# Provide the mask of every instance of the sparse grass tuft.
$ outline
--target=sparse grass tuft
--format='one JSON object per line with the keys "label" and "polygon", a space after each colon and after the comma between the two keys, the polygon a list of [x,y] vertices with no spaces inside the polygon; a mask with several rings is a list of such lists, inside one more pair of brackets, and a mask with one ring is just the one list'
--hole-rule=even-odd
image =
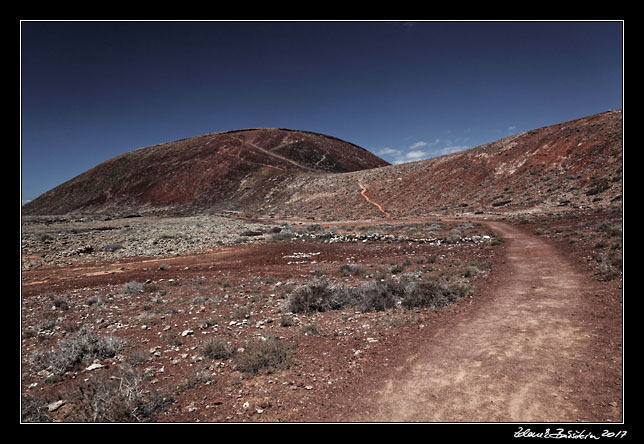
{"label": "sparse grass tuft", "polygon": [[447,286],[434,281],[424,281],[422,282],[414,282],[407,285],[401,302],[402,306],[408,308],[429,307],[436,308],[449,305],[471,294],[471,289],[463,285],[455,285]]}
{"label": "sparse grass tuft", "polygon": [[340,273],[344,276],[351,276],[349,275],[358,276],[363,276],[367,273],[367,269],[362,266],[354,264],[344,264],[339,269]]}
{"label": "sparse grass tuft", "polygon": [[601,280],[610,281],[618,277],[623,269],[623,260],[621,254],[615,251],[609,251],[611,252],[601,254],[597,259],[599,267],[598,275]]}
{"label": "sparse grass tuft", "polygon": [[47,350],[43,352],[36,352],[31,356],[31,360],[36,372],[43,369],[50,369],[55,375],[61,375],[68,371],[72,370],[80,365],[88,365],[96,359],[101,359],[115,356],[124,344],[123,340],[112,336],[104,337],[97,336],[84,326],[70,336],[60,341],[58,347]]}
{"label": "sparse grass tuft", "polygon": [[388,279],[369,281],[358,287],[346,287],[339,285],[332,285],[326,280],[314,279],[305,285],[297,288],[288,296],[285,308],[294,313],[307,313],[328,311],[350,307],[364,312],[375,311],[384,311],[400,305],[406,308],[429,307],[434,308],[449,305],[464,297],[471,295],[472,291],[468,286],[457,284],[449,285],[430,280],[417,282],[405,280],[399,281]]}
{"label": "sparse grass tuft", "polygon": [[71,419],[75,422],[129,422],[150,422],[155,420],[158,413],[166,406],[170,404],[171,399],[164,397],[157,391],[144,383],[143,377],[133,371],[131,367],[121,368],[119,374],[109,377],[104,374],[94,374],[85,381],[78,384],[75,391],[68,394],[73,408]]}
{"label": "sparse grass tuft", "polygon": [[235,352],[235,349],[233,345],[229,344],[221,338],[214,337],[210,339],[203,345],[202,350],[203,355],[209,358],[214,359],[227,359],[233,356]]}
{"label": "sparse grass tuft", "polygon": [[140,283],[135,281],[130,281],[132,282],[127,282],[122,288],[122,293],[129,294],[143,292],[144,288],[144,285]]}
{"label": "sparse grass tuft", "polygon": [[37,396],[23,393],[21,396],[21,420],[24,422],[30,422],[37,423],[52,422],[53,420],[49,414],[46,405],[46,401]]}
{"label": "sparse grass tuft", "polygon": [[604,221],[598,225],[596,229],[598,232],[602,232],[612,237],[622,237],[622,227],[618,224],[614,222],[608,221]]}
{"label": "sparse grass tuft", "polygon": [[315,278],[303,286],[297,287],[288,297],[286,304],[286,310],[295,313],[304,313],[323,312],[342,308],[348,305],[350,295],[343,287],[331,285],[328,280],[321,278]]}
{"label": "sparse grass tuft", "polygon": [[368,282],[361,286],[353,289],[355,303],[355,307],[359,310],[364,312],[373,311],[383,311],[395,307],[401,292],[401,287],[389,279],[385,281],[376,281]]}
{"label": "sparse grass tuft", "polygon": [[54,307],[63,310],[68,310],[69,308],[69,304],[65,298],[63,296],[54,294],[49,292],[49,296],[51,300]]}
{"label": "sparse grass tuft", "polygon": [[271,337],[269,338],[256,338],[250,341],[244,348],[245,349],[235,355],[235,359],[238,369],[243,373],[253,375],[266,372],[270,373],[276,370],[288,368],[292,364],[291,357],[295,346]]}

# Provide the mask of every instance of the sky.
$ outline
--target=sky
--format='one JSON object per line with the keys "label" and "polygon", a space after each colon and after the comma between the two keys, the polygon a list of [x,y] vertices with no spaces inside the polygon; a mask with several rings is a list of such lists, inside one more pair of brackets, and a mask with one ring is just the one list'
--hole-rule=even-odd
{"label": "sky", "polygon": [[30,200],[106,160],[133,149],[214,132],[248,128],[279,127],[324,133],[356,144],[392,163],[416,161],[466,149],[529,130],[623,107],[623,21],[423,21],[413,22],[361,21],[21,21],[20,30],[21,203]]}

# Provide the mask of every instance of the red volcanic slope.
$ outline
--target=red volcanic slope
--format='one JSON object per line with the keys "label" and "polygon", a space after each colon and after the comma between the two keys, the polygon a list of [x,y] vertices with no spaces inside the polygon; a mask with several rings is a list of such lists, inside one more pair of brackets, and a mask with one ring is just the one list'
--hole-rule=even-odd
{"label": "red volcanic slope", "polygon": [[[603,113],[528,131],[465,151],[404,166],[399,175],[404,175],[404,180],[391,182],[392,186],[373,196],[386,206],[394,207],[397,214],[420,213],[427,210],[453,212],[460,211],[510,212],[537,209],[544,211],[562,211],[573,208],[602,208],[621,205],[623,148],[622,143],[622,111],[618,110]],[[400,199],[402,193],[408,200]]]}
{"label": "red volcanic slope", "polygon": [[301,215],[322,220],[377,218],[484,212],[559,212],[582,208],[620,207],[622,202],[622,130],[622,111],[615,110],[532,130],[464,151],[440,157],[405,164],[348,173],[309,178],[296,177],[287,185],[280,199],[275,199],[273,213],[280,216],[296,216]]}
{"label": "red volcanic slope", "polygon": [[264,200],[286,180],[300,174],[313,175],[354,171],[384,166],[388,163],[364,149],[336,138],[310,132],[282,129],[251,129],[203,135],[139,149],[112,158],[47,192],[23,207],[23,215],[81,213],[191,213],[206,210],[256,210],[262,207]]}
{"label": "red volcanic slope", "polygon": [[236,210],[263,215],[328,220],[399,217],[482,212],[558,212],[581,208],[621,207],[622,194],[622,111],[615,110],[525,132],[468,150],[436,158],[399,165],[390,165],[362,148],[332,137],[307,132],[278,129],[257,129],[205,135],[132,151],[107,161],[46,193],[23,207],[23,214],[106,213],[118,215],[133,213],[187,214],[208,211]]}

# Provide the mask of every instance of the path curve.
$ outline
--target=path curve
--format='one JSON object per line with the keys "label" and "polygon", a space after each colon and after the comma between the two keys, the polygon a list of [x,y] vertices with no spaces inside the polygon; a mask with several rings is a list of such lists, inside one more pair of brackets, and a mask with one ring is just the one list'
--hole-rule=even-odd
{"label": "path curve", "polygon": [[377,207],[379,211],[385,215],[387,219],[391,218],[391,214],[383,209],[382,205],[374,201],[367,196],[366,192],[367,188],[361,183],[363,182],[358,181],[358,183],[361,188],[361,192],[360,194],[364,197],[366,201],[373,205]]}
{"label": "path curve", "polygon": [[449,325],[442,326],[403,366],[396,369],[372,395],[366,404],[372,406],[357,417],[355,421],[396,422],[572,422],[578,421],[583,409],[583,394],[588,392],[594,384],[594,373],[584,372],[589,338],[589,327],[575,317],[575,311],[583,302],[586,278],[574,270],[571,264],[544,240],[505,223],[499,222],[485,222],[506,240],[506,264],[509,277],[498,284],[489,300],[476,309],[468,311]]}

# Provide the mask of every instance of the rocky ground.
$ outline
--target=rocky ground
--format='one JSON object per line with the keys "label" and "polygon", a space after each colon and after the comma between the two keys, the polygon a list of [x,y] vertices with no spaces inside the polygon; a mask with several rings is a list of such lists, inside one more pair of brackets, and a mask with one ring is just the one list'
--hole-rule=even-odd
{"label": "rocky ground", "polygon": [[[94,220],[90,219],[27,221],[23,227],[23,393],[38,406],[57,406],[58,397],[65,404],[44,413],[48,419],[86,420],[79,408],[90,408],[79,391],[98,390],[95,386],[116,381],[114,372],[130,371],[144,398],[156,392],[165,400],[154,415],[157,421],[316,420],[309,411],[319,397],[323,399],[353,383],[372,359],[380,359],[387,348],[402,332],[420,327],[432,311],[401,309],[398,305],[384,311],[353,308],[311,313],[292,313],[285,305],[291,292],[314,279],[323,279],[331,286],[355,287],[379,280],[416,281],[424,274],[442,281],[470,285],[490,273],[496,247],[492,232],[479,223],[435,221],[422,222],[320,225],[300,222],[263,224],[218,217],[200,217],[157,220],[147,219]],[[109,354],[91,353],[57,371],[51,360],[39,364],[50,349],[60,352],[61,342],[79,342],[89,333],[94,338],[118,338],[119,350]],[[256,338],[275,338],[289,356],[274,368],[241,370],[245,347]],[[205,347],[213,341],[227,351],[211,357]],[[105,248],[118,242],[123,248]]]}
{"label": "rocky ground", "polygon": [[[206,215],[180,218],[123,218],[87,217],[23,218],[22,230],[21,379],[23,421],[299,422],[344,421],[359,417],[372,400],[366,395],[433,337],[435,330],[486,304],[493,283],[507,277],[505,240],[486,224],[485,214],[463,218],[388,219],[319,223],[303,220],[256,220]],[[508,217],[506,222],[553,245],[593,281],[595,304],[601,308],[602,346],[617,356],[621,355],[621,265],[622,249],[621,212]],[[621,374],[602,372],[608,387],[592,414],[585,411],[581,419],[618,420],[621,414]],[[440,299],[413,303],[419,284],[440,288]],[[312,309],[316,290],[339,301],[337,306]]]}
{"label": "rocky ground", "polygon": [[161,218],[136,216],[116,218],[93,215],[83,216],[24,216],[22,223],[22,262],[25,269],[50,265],[59,265],[63,266],[92,261],[112,260],[127,257],[147,256],[164,257],[192,253],[205,248],[211,248],[245,242],[254,233],[267,231],[271,226],[220,216],[165,217]]}

